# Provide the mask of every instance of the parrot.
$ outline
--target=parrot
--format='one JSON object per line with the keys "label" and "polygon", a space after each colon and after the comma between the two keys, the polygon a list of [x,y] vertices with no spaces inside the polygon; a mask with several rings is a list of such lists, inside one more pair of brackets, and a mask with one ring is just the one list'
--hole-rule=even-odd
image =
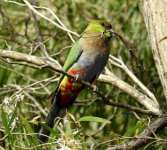
{"label": "parrot", "polygon": [[[84,31],[81,35],[76,41],[73,45],[71,49],[63,67],[63,70],[68,73],[76,77],[76,80],[79,78],[82,80],[91,84],[93,84],[101,73],[107,62],[109,57],[110,41],[111,38],[114,37],[114,32],[111,24],[108,22],[104,20],[94,20],[89,23]],[[82,90],[86,88],[84,85],[65,75],[62,75],[62,76],[55,91],[53,95],[51,107],[47,117],[46,118],[45,125],[53,129],[54,123],[57,117],[62,118],[65,116],[66,109],[68,109],[74,102],[78,95]],[[38,139],[43,143],[47,142],[50,132],[47,128],[43,126],[39,132],[38,135]]]}

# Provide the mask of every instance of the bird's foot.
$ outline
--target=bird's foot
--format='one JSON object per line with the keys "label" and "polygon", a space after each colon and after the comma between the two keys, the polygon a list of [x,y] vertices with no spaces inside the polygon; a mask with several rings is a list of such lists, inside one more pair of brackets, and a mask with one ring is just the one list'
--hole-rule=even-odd
{"label": "bird's foot", "polygon": [[75,74],[74,82],[76,82],[80,80],[80,77],[78,73],[76,76]]}
{"label": "bird's foot", "polygon": [[92,87],[92,91],[94,94],[97,93],[98,89],[96,85],[92,85],[93,89]]}

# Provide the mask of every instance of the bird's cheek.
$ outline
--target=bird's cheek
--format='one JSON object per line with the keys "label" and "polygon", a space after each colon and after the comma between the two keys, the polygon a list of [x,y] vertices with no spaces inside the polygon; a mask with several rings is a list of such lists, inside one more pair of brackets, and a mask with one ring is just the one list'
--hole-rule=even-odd
{"label": "bird's cheek", "polygon": [[111,36],[109,31],[107,30],[108,31],[104,32],[104,35],[109,38]]}

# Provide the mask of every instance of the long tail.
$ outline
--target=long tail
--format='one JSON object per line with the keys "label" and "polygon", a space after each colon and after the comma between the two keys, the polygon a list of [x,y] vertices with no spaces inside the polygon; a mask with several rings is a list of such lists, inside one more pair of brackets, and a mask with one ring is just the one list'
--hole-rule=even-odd
{"label": "long tail", "polygon": [[[61,117],[61,118],[65,116],[65,108],[60,108],[60,107],[57,103],[57,99],[58,97],[56,96],[53,102],[47,117],[46,120],[46,121],[45,125],[51,128],[53,128],[55,120],[55,118],[60,117]],[[39,141],[43,143],[47,142],[48,138],[50,134],[50,131],[47,129],[43,127],[42,127],[39,133],[38,134],[38,139],[41,140]]]}

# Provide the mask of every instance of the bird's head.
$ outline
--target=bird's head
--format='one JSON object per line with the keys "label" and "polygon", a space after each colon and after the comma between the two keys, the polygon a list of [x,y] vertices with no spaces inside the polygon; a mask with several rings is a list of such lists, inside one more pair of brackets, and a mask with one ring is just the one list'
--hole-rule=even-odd
{"label": "bird's head", "polygon": [[114,36],[114,32],[112,28],[112,26],[109,22],[102,20],[94,20],[92,21],[88,24],[88,25],[86,29],[86,31],[95,31],[100,32],[108,38],[110,38]]}

